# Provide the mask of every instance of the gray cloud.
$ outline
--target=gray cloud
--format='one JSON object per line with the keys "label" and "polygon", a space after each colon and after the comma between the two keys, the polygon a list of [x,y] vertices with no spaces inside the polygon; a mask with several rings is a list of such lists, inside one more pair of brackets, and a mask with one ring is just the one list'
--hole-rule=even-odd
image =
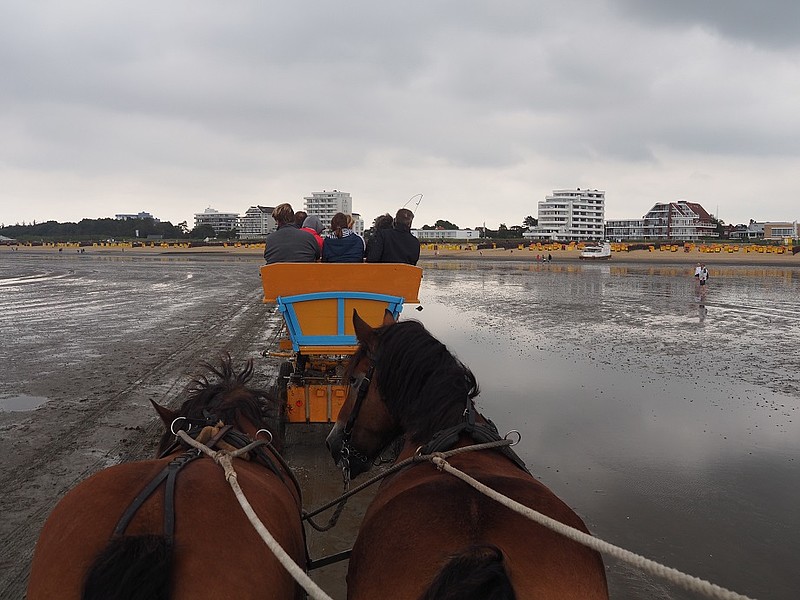
{"label": "gray cloud", "polygon": [[635,0],[613,0],[612,4],[616,5],[621,15],[642,20],[649,24],[666,27],[683,28],[695,26],[704,28],[723,36],[752,43],[770,48],[778,49],[799,46],[798,25],[800,21],[800,4],[792,0],[767,0],[756,2],[745,0],[673,0],[669,2],[642,2]]}
{"label": "gray cloud", "polygon": [[[663,185],[664,194],[673,193],[667,181],[684,155],[699,163],[691,171],[724,174],[723,164],[771,157],[788,166],[800,156],[800,120],[793,102],[800,93],[800,49],[788,40],[793,4],[780,9],[785,19],[747,21],[748,6],[736,3],[729,12],[710,4],[675,3],[648,9],[624,0],[605,5],[524,2],[296,3],[237,3],[235,7],[210,2],[130,3],[81,1],[44,7],[18,0],[0,7],[0,169],[17,206],[41,206],[40,219],[49,205],[37,203],[43,181],[105,181],[118,177],[174,206],[183,216],[194,199],[228,201],[223,184],[209,186],[207,179],[236,180],[236,204],[268,203],[263,194],[300,197],[319,187],[360,190],[374,198],[388,181],[403,188],[407,179],[425,182],[440,195],[443,212],[455,197],[453,210],[478,217],[463,201],[476,186],[498,190],[497,206],[509,206],[499,220],[513,222],[535,211],[535,202],[554,188],[575,185],[615,189],[621,172],[633,190]],[[635,216],[647,211],[640,197],[619,198]],[[1,221],[29,218],[15,209],[13,218],[0,191]],[[376,200],[365,201],[363,212],[384,212]],[[407,196],[423,190],[411,181]],[[699,186],[680,194],[706,193]],[[128,195],[113,202],[132,202]]]}

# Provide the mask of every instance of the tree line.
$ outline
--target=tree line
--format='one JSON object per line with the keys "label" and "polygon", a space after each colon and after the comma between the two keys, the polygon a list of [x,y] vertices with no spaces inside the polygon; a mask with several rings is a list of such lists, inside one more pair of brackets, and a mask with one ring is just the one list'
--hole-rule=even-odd
{"label": "tree line", "polygon": [[[481,232],[481,237],[485,238],[500,239],[515,239],[522,238],[525,231],[537,225],[538,220],[531,216],[527,216],[523,221],[523,225],[513,225],[509,227],[504,223],[500,224],[497,230],[493,230],[482,226],[470,229]],[[425,224],[420,228],[423,230],[434,230],[438,229],[451,230],[457,230],[461,229],[459,226],[449,221],[439,219],[432,225]]]}
{"label": "tree line", "polygon": [[[77,223],[71,222],[60,223],[56,221],[16,225],[0,225],[0,235],[19,240],[43,240],[74,241],[112,239],[132,239],[141,238],[145,239],[149,236],[159,236],[165,239],[203,239],[216,236],[211,225],[202,225],[190,230],[185,221],[174,225],[168,221],[157,221],[151,218],[136,218],[123,220],[110,218],[100,219],[83,219]],[[231,230],[229,237],[236,237],[236,230]]]}

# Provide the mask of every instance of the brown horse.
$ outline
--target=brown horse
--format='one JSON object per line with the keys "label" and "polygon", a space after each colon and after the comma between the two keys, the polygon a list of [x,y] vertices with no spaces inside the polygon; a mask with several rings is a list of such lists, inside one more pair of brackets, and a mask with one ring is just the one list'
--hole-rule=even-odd
{"label": "brown horse", "polygon": [[[218,368],[207,365],[210,373],[191,382],[187,399],[177,412],[155,405],[167,429],[161,440],[158,459],[117,465],[101,471],[73,488],[57,505],[45,523],[35,550],[27,595],[28,600],[94,598],[158,599],[241,598],[302,598],[303,592],[259,537],[239,505],[219,465],[184,445],[173,432],[181,428],[193,437],[212,437],[205,444],[227,449],[241,447],[266,434],[261,429],[273,425],[267,417],[275,409],[274,401],[266,392],[246,386],[254,370],[250,360],[238,373],[227,356]],[[307,563],[299,489],[272,446],[262,446],[250,451],[249,459],[233,459],[239,484],[262,522],[296,563],[304,568]]]}
{"label": "brown horse", "polygon": [[[443,473],[427,461],[401,470],[383,481],[364,518],[351,555],[347,579],[349,598],[471,598],[602,599],[608,597],[604,565],[598,554],[510,511],[449,474]],[[381,450],[400,434],[406,439],[397,461],[411,457],[421,448],[423,454],[500,439],[493,424],[475,411],[473,400],[479,391],[472,373],[417,321],[396,322],[388,313],[381,328],[373,329],[354,313],[354,325],[360,347],[347,367],[353,390],[327,440],[335,462],[349,466],[352,477],[368,469]],[[586,532],[585,524],[568,506],[529,474],[521,460],[509,449],[469,451],[450,458],[449,463],[493,489],[556,520]]]}

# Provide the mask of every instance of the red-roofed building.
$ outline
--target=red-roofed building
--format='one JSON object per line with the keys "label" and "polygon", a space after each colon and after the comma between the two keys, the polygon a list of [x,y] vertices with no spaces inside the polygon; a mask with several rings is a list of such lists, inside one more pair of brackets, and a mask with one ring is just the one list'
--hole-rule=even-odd
{"label": "red-roofed building", "polygon": [[607,239],[618,240],[675,240],[684,241],[718,237],[716,226],[711,216],[700,204],[680,200],[675,202],[663,203],[657,203],[642,219],[630,220],[610,220],[606,222],[605,233]]}

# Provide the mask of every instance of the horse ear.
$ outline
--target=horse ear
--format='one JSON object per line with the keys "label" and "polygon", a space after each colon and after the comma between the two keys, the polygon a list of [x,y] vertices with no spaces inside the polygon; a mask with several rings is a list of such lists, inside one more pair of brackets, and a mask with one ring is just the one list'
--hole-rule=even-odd
{"label": "horse ear", "polygon": [[172,423],[180,414],[160,405],[151,399],[151,403],[167,428],[170,428]]}
{"label": "horse ear", "polygon": [[359,342],[366,344],[370,347],[374,344],[375,338],[374,331],[358,314],[356,308],[353,311],[353,324],[356,336]]}
{"label": "horse ear", "polygon": [[386,308],[384,315],[384,317],[382,325],[385,326],[392,325],[396,323],[397,322],[394,316],[390,310]]}

